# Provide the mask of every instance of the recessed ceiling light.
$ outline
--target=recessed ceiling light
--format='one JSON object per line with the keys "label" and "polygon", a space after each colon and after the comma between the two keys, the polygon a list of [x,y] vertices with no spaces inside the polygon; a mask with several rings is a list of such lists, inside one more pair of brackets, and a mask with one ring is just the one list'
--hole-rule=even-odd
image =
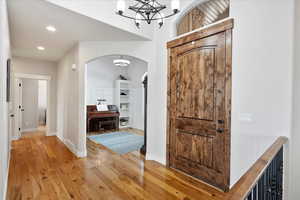
{"label": "recessed ceiling light", "polygon": [[56,28],[53,26],[50,25],[45,28],[50,32],[56,32]]}
{"label": "recessed ceiling light", "polygon": [[45,47],[41,46],[38,46],[37,49],[41,51],[45,50]]}

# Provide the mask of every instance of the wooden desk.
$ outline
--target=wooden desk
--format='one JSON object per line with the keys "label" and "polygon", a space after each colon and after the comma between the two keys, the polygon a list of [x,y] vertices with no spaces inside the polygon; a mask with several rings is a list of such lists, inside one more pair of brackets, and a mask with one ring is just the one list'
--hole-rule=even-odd
{"label": "wooden desk", "polygon": [[[97,126],[100,130],[100,124],[102,124],[104,125],[108,123],[114,123],[114,126],[118,131],[119,127],[119,112],[105,111],[97,111],[96,105],[88,105],[87,108],[87,132],[90,132],[92,123],[92,120],[98,119],[97,121],[98,125]],[[111,118],[111,120],[107,120],[107,118]]]}

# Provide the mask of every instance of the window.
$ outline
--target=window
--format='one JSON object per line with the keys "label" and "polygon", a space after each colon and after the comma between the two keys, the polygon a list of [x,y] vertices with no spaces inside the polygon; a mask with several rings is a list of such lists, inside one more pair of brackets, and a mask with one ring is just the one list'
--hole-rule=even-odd
{"label": "window", "polygon": [[221,20],[225,18],[229,17],[229,7],[230,3],[229,0],[210,0],[200,4],[193,8],[188,12],[182,18],[177,25],[177,35],[180,35],[194,30],[213,23]]}

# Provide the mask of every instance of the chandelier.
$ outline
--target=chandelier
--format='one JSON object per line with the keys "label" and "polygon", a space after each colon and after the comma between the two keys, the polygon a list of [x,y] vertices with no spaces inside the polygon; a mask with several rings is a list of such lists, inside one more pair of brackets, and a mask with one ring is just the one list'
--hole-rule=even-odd
{"label": "chandelier", "polygon": [[180,4],[179,0],[171,0],[171,7],[173,12],[166,15],[161,11],[166,10],[167,6],[160,3],[156,0],[134,0],[136,3],[128,8],[130,10],[136,13],[132,16],[124,14],[126,5],[125,0],[118,0],[117,3],[117,14],[124,17],[135,20],[134,21],[136,26],[139,28],[142,21],[146,21],[149,25],[153,21],[157,21],[160,28],[162,27],[164,23],[164,19],[168,18],[180,12],[179,11]]}

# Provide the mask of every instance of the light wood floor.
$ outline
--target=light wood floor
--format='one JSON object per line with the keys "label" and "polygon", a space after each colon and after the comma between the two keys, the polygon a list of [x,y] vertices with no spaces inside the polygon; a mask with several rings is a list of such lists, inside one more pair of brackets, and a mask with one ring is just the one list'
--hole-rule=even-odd
{"label": "light wood floor", "polygon": [[90,200],[94,199],[113,200],[137,200],[141,199],[158,200],[217,200],[222,199],[223,193],[216,190],[204,184],[165,167],[154,161],[145,161],[143,156],[136,152],[131,153],[124,155],[119,155],[110,151],[104,147],[88,140],[88,157],[81,159],[76,158],[56,136],[48,137],[38,134],[32,134],[32,135],[13,142],[12,147],[7,198],[8,200],[21,199],[50,199],[54,200],[61,199],[67,199]]}
{"label": "light wood floor", "polygon": [[21,137],[22,138],[30,138],[38,136],[44,136],[46,135],[45,131],[43,127],[39,127],[37,131],[33,132],[22,132]]}

